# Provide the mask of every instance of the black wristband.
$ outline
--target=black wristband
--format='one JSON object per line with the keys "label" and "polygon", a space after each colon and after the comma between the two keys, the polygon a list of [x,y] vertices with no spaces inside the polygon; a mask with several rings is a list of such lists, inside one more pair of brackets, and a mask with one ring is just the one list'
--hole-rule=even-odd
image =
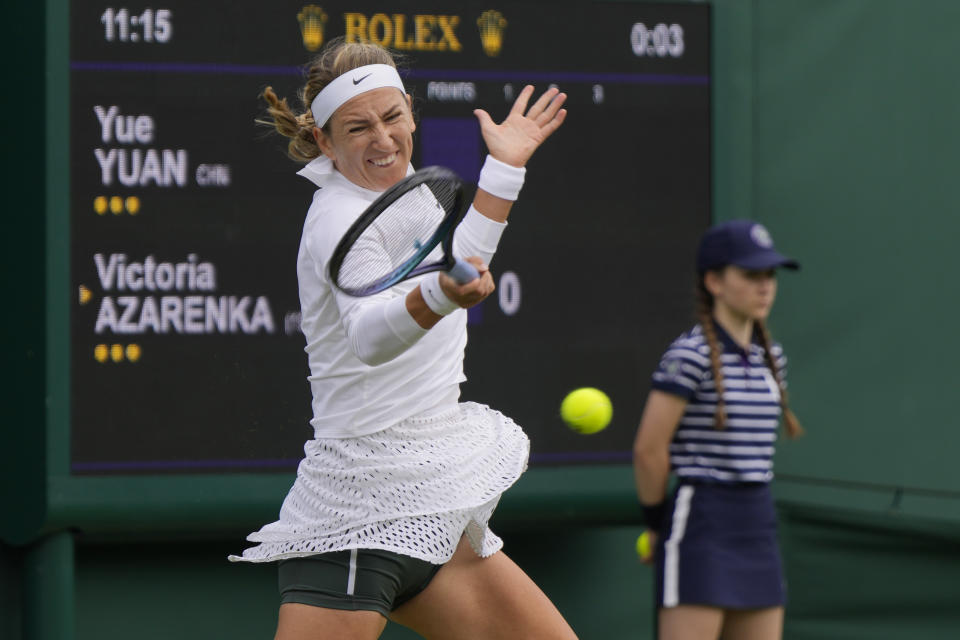
{"label": "black wristband", "polygon": [[664,518],[666,510],[666,501],[664,500],[654,505],[642,505],[645,523],[649,529],[659,530]]}

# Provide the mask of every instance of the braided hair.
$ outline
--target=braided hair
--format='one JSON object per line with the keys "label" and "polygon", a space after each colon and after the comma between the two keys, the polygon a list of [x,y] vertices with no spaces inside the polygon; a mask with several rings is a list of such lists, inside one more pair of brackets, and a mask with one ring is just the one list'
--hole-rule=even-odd
{"label": "braided hair", "polygon": [[724,429],[726,420],[724,393],[725,392],[721,358],[722,349],[720,348],[713,317],[713,310],[714,302],[713,297],[707,290],[702,277],[698,279],[697,294],[697,313],[699,322],[707,342],[710,352],[710,361],[717,397],[714,419],[714,428],[718,430]]}
{"label": "braided hair", "polygon": [[[722,351],[718,339],[713,315],[714,299],[705,286],[703,274],[698,277],[697,288],[697,316],[710,350],[710,362],[717,395],[716,411],[714,417],[714,429],[721,430],[725,428],[726,416],[724,394],[725,390],[721,358]],[[787,435],[792,438],[800,437],[804,431],[797,418],[788,405],[788,395],[781,372],[772,352],[772,338],[768,328],[763,321],[758,320],[754,322],[754,335],[762,343],[765,361],[779,387],[780,403]]]}
{"label": "braided hair", "polygon": [[775,357],[772,352],[772,338],[766,323],[758,320],[754,325],[754,335],[759,338],[763,346],[765,361],[779,387],[780,395],[780,404],[782,411],[784,424],[789,437],[796,438],[803,435],[804,431],[796,416],[788,406],[788,395],[783,378]]}

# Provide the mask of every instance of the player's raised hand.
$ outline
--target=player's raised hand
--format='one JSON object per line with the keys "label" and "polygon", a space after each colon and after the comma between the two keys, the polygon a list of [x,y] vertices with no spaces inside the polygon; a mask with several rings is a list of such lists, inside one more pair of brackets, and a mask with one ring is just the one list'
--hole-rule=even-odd
{"label": "player's raised hand", "polygon": [[496,124],[487,112],[477,108],[474,113],[480,123],[481,133],[491,156],[504,163],[518,167],[523,167],[538,147],[555,131],[562,125],[567,113],[566,109],[561,108],[568,96],[555,88],[548,89],[528,110],[528,102],[534,91],[533,85],[526,85],[516,99],[506,119],[501,124]]}

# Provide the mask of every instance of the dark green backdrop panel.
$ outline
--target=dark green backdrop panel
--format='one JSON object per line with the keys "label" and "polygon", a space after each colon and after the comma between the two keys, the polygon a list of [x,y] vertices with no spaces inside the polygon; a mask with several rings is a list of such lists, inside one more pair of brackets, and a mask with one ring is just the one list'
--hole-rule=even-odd
{"label": "dark green backdrop panel", "polygon": [[936,491],[943,499],[960,497],[960,476],[955,472],[958,436],[955,399],[960,382],[956,325],[960,307],[956,293],[954,246],[960,234],[957,169],[960,164],[960,86],[952,69],[960,54],[956,30],[960,20],[960,4],[950,0],[793,0],[754,3],[755,90],[753,142],[756,216],[768,223],[782,248],[802,260],[804,271],[781,277],[781,296],[771,324],[792,355],[791,382],[795,407],[810,432],[801,442],[781,446],[777,463],[781,474],[901,487]]}
{"label": "dark green backdrop panel", "polygon": [[4,60],[17,62],[5,65],[6,98],[3,102],[4,138],[3,176],[5,196],[2,258],[0,277],[5,302],[2,317],[4,383],[0,392],[3,409],[0,419],[3,441],[0,447],[0,504],[6,513],[0,517],[0,530],[6,530],[11,519],[22,521],[25,528],[36,529],[44,519],[45,466],[43,462],[47,408],[46,380],[48,356],[45,287],[48,225],[44,215],[49,196],[45,191],[46,177],[43,170],[45,145],[55,133],[45,128],[45,77],[43,72],[45,39],[44,3],[5,3],[4,18],[7,25],[15,25],[15,31],[3,38],[0,50]]}
{"label": "dark green backdrop panel", "polygon": [[[897,517],[784,505],[780,510],[780,529],[789,589],[784,640],[893,640],[902,638],[951,639],[960,625],[960,591],[955,580],[960,571],[960,546],[956,533],[928,521],[903,525]],[[269,637],[275,627],[277,598],[273,565],[230,565],[224,557],[235,549],[235,541],[154,544],[102,545],[81,544],[77,552],[77,640],[196,638]],[[502,531],[508,553],[532,576],[559,608],[583,640],[647,640],[652,637],[652,582],[650,570],[636,562],[632,547],[638,528],[637,527],[547,528],[535,531]],[[389,625],[384,640],[413,640],[419,636]]]}
{"label": "dark green backdrop panel", "polygon": [[960,571],[960,541],[955,530],[946,530],[929,521],[913,521],[907,527],[895,517],[852,513],[848,511],[803,509],[785,506],[780,509],[780,529],[788,586],[788,602],[785,632],[785,640],[897,640],[903,638],[934,640],[955,638],[960,624],[960,587],[956,581]]}
{"label": "dark green backdrop panel", "polygon": [[23,603],[21,584],[22,580],[22,555],[19,550],[0,542],[0,638],[17,638],[22,636],[21,610]]}
{"label": "dark green backdrop panel", "polygon": [[[275,565],[228,564],[226,555],[236,550],[236,544],[211,541],[156,544],[81,544],[77,553],[77,640],[108,640],[135,637],[139,640],[165,640],[169,638],[270,638],[275,628],[278,603]],[[634,543],[636,527],[607,527],[594,529],[580,528],[504,533],[506,551],[535,579],[583,638],[650,638],[652,591],[651,571],[635,561]],[[390,624],[383,640],[412,640],[420,636]]]}

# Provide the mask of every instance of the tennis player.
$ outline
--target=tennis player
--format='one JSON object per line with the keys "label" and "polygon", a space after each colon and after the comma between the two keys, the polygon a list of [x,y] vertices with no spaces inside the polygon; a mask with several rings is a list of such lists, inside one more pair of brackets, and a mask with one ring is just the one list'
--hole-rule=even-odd
{"label": "tennis player", "polygon": [[[697,255],[699,323],[670,344],[655,373],[634,445],[634,466],[637,489],[655,547],[659,640],[773,640],[782,636],[785,591],[770,484],[777,427],[782,414],[788,436],[797,437],[802,429],[787,404],[784,353],[772,340],[765,324],[777,291],[776,268],[797,269],[799,264],[776,251],[770,235],[762,225],[745,219],[716,224],[703,235]],[[666,499],[669,473],[676,475],[676,491]]]}
{"label": "tennis player", "polygon": [[552,88],[530,105],[533,86],[524,88],[504,122],[497,125],[483,109],[475,111],[489,154],[479,176],[477,195],[455,236],[455,253],[477,267],[480,277],[461,285],[437,271],[400,284],[378,295],[352,298],[331,287],[325,266],[347,228],[382,191],[409,175],[415,127],[410,101],[391,55],[380,46],[332,41],[311,65],[300,95],[307,110],[297,115],[269,87],[264,93],[272,126],[289,139],[288,155],[307,164],[299,173],[318,186],[305,219],[297,265],[303,327],[310,369],[314,432],[277,520],[247,537],[257,545],[230,559],[254,562],[277,561],[281,596],[277,639],[377,639],[390,619],[430,638],[575,638],[561,614],[525,573],[501,551],[502,541],[487,525],[501,495],[526,470],[529,440],[512,420],[483,405],[459,402],[466,334],[466,308],[481,302],[495,289],[488,266],[524,180],[525,166],[532,154],[565,120],[565,95]]}

